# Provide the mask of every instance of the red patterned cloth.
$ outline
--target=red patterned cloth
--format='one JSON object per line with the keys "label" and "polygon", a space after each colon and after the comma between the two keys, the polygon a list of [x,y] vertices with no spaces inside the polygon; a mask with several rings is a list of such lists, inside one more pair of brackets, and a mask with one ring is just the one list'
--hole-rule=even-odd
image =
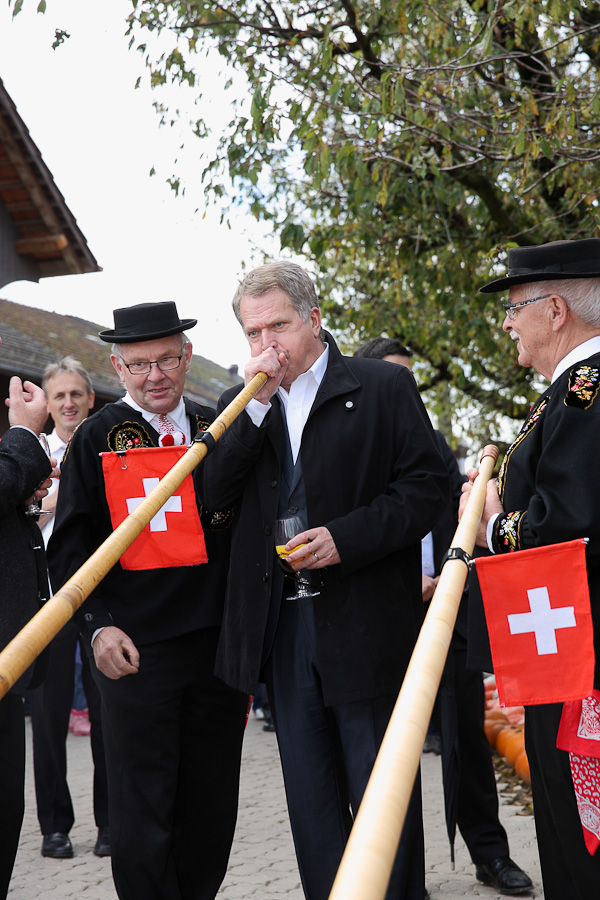
{"label": "red patterned cloth", "polygon": [[557,747],[569,752],[571,770],[578,809],[583,830],[585,843],[589,853],[593,856],[600,845],[600,691],[593,690],[592,694],[582,700],[564,703],[557,739]]}

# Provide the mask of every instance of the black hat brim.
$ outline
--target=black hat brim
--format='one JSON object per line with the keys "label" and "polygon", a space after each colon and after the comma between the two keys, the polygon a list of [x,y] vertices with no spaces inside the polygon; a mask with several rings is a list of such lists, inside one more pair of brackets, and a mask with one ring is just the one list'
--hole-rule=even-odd
{"label": "black hat brim", "polygon": [[158,339],[186,331],[194,327],[197,323],[198,319],[184,319],[177,325],[167,329],[162,329],[158,331],[152,331],[126,335],[114,329],[102,331],[98,333],[98,337],[103,341],[107,343],[136,343]]}
{"label": "black hat brim", "polygon": [[570,280],[581,278],[587,278],[600,277],[600,272],[595,274],[591,273],[580,274],[542,273],[531,273],[524,275],[506,276],[500,279],[495,280],[478,289],[483,293],[494,293],[503,291],[515,285],[545,281]]}

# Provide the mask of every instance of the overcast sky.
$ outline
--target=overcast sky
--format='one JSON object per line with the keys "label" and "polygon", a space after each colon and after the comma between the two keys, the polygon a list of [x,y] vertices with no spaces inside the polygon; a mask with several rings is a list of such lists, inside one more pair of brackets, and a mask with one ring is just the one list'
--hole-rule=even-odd
{"label": "overcast sky", "polygon": [[[261,262],[253,247],[258,243],[277,256],[278,243],[249,216],[236,215],[231,230],[220,224],[217,211],[205,208],[199,184],[199,140],[185,130],[160,128],[150,89],[133,89],[138,76],[144,72],[141,54],[129,50],[124,21],[131,8],[129,0],[47,0],[47,14],[36,14],[37,0],[25,0],[23,11],[13,19],[6,0],[0,4],[0,76],[99,264],[103,273],[42,279],[39,283],[19,282],[0,288],[1,298],[65,314],[78,315],[112,328],[112,309],[144,301],[176,300],[181,317],[197,317],[200,323],[190,332],[194,351],[226,367],[236,362],[241,368],[248,355],[245,340],[229,306],[243,263]],[[218,132],[227,119],[227,103],[219,89],[215,67],[224,65],[220,59],[204,63],[202,89],[205,99],[201,108]],[[165,181],[176,156],[184,160],[180,169],[189,190],[185,199],[176,198]],[[64,28],[72,36],[55,51],[51,47],[56,27]],[[191,100],[181,88],[170,95],[173,105],[184,106]],[[158,170],[158,176],[149,177],[152,166]],[[183,138],[187,149],[179,150]]]}

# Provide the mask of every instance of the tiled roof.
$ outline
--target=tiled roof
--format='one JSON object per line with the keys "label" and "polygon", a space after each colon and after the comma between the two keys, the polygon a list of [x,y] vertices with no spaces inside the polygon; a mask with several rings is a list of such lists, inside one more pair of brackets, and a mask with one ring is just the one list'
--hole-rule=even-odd
{"label": "tiled roof", "polygon": [[[2,340],[0,351],[0,374],[20,374],[39,384],[46,365],[66,355],[71,355],[78,359],[89,372],[96,391],[110,398],[122,396],[122,388],[109,358],[109,345],[98,339],[97,334],[104,326],[73,316],[68,316],[29,307],[0,299],[0,336]],[[193,399],[213,406],[224,389],[240,382],[240,378],[228,370],[198,355],[194,355],[186,383],[186,394]]]}

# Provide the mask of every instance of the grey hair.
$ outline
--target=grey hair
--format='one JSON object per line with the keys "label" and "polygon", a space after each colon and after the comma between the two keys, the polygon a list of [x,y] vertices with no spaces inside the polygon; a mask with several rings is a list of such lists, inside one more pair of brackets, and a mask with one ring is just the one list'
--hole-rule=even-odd
{"label": "grey hair", "polygon": [[287,261],[275,261],[268,264],[255,268],[245,276],[238,286],[232,301],[233,310],[239,323],[243,326],[240,307],[243,296],[258,297],[275,289],[279,289],[287,293],[293,306],[296,310],[303,322],[308,322],[312,308],[319,308],[319,302],[313,280],[307,272],[298,264]]}
{"label": "grey hair", "polygon": [[94,393],[94,389],[90,375],[81,363],[72,356],[69,355],[62,358],[57,362],[46,366],[42,379],[42,388],[46,394],[49,380],[63,373],[68,373],[77,375],[81,377],[86,387],[88,394]]}
{"label": "grey hair", "polygon": [[[118,343],[113,343],[111,346],[111,355],[118,356],[121,360],[123,359],[121,349],[124,344]],[[184,332],[180,333],[181,341],[181,350],[183,350],[187,345],[191,343],[190,339]]]}
{"label": "grey hair", "polygon": [[542,291],[544,294],[549,293],[556,294],[562,297],[573,312],[586,323],[596,328],[600,328],[600,278],[596,277],[577,279],[560,279],[529,283],[524,286],[524,299],[531,299]]}

